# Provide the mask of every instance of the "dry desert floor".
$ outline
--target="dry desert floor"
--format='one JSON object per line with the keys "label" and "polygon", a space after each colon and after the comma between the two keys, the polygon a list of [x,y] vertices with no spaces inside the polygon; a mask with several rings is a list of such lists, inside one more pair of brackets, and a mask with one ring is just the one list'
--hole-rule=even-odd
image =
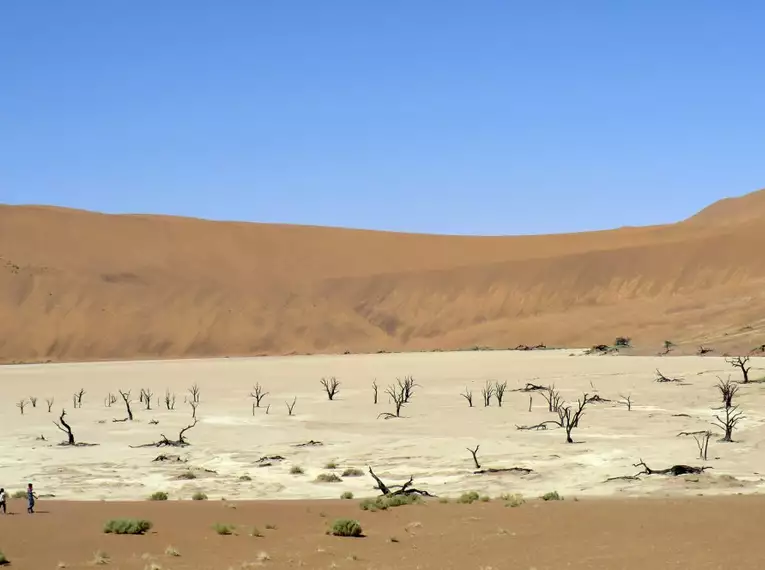
{"label": "dry desert floor", "polygon": [[[765,429],[765,383],[742,384],[735,400],[744,414],[731,443],[722,443],[712,421],[721,414],[717,378],[741,377],[723,358],[590,356],[576,350],[527,352],[506,351],[327,356],[6,366],[0,369],[3,391],[0,414],[0,485],[12,494],[32,481],[40,497],[37,515],[27,515],[22,501],[11,501],[12,516],[0,517],[0,548],[17,568],[90,567],[97,549],[109,553],[111,567],[156,569],[268,567],[349,568],[760,568],[763,550],[742,550],[765,504],[757,494],[763,485]],[[527,383],[554,385],[566,402],[573,403],[585,393],[604,399],[588,405],[570,445],[560,429],[522,431],[516,428],[555,418],[540,393],[521,391]],[[376,495],[367,465],[387,483],[402,483],[412,476],[417,487],[448,500],[367,513],[359,508],[359,499]],[[147,536],[105,536],[100,530],[106,519],[127,516],[150,518],[155,526]],[[402,418],[384,419],[377,415],[394,410],[384,389],[409,374],[418,382],[410,402],[402,408]],[[185,434],[190,445],[182,448],[132,447],[160,440],[160,433],[173,440],[191,421],[189,386],[199,385],[198,423]],[[680,463],[713,467],[701,475],[606,479],[635,475],[640,458],[655,470]],[[330,522],[339,515],[360,519],[366,538],[344,539],[323,534]],[[480,390],[489,382],[508,382],[503,404],[484,407]],[[714,429],[707,461],[700,460],[694,438],[677,434]],[[531,473],[476,474],[469,448],[478,446],[482,468],[526,468]],[[65,435],[54,425],[63,407],[78,442],[95,445],[61,446]],[[319,380],[334,376],[342,383],[334,401],[328,401]],[[454,500],[471,489],[493,500],[464,506]],[[114,422],[127,416],[118,390],[129,391],[135,420]],[[499,495],[520,492],[528,502],[510,509]],[[211,528],[215,522],[236,525],[236,536],[218,536]],[[258,382],[269,392],[254,411],[250,393]],[[545,503],[535,497],[555,489],[566,500]],[[151,410],[138,400],[141,389],[153,391]],[[167,491],[169,502],[146,501],[155,491]],[[338,474],[340,482],[315,482],[318,474]],[[681,382],[656,383],[656,369]],[[760,377],[761,359],[751,359],[753,380]],[[176,397],[175,410],[165,409],[165,391]],[[181,461],[152,461],[161,453],[178,455]],[[83,388],[82,407],[73,408],[72,396]],[[180,558],[162,554],[169,544],[181,551]],[[196,491],[206,493],[208,502],[189,500]],[[37,397],[36,407],[27,402],[22,415],[17,403]],[[379,403],[374,405],[372,383],[379,384]],[[342,476],[354,467],[365,472],[359,476]],[[263,537],[250,537],[251,527],[261,528]],[[460,394],[472,390],[474,407]],[[355,500],[338,500],[343,492],[353,493]],[[631,410],[619,400],[630,396]],[[119,399],[107,407],[110,392]],[[292,417],[285,404],[295,401]]]}

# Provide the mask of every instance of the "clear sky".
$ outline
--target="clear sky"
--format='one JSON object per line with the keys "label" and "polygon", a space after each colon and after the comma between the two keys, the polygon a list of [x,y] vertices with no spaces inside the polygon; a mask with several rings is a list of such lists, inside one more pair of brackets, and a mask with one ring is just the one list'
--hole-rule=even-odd
{"label": "clear sky", "polygon": [[561,232],[666,222],[686,217],[715,200],[765,187],[765,1],[745,0],[1,0],[0,19],[0,202],[53,204],[111,212],[166,213],[220,219],[297,223],[445,233],[506,234]]}

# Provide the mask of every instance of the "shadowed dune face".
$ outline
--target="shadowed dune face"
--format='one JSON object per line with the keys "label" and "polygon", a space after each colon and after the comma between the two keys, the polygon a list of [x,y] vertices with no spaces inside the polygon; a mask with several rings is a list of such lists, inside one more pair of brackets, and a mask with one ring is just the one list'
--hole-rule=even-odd
{"label": "shadowed dune face", "polygon": [[161,216],[109,215],[57,208],[0,206],[0,361],[115,359],[422,349],[451,349],[475,346],[509,347],[520,343],[577,346],[611,342],[616,335],[632,336],[641,351],[657,352],[666,338],[694,350],[702,341],[720,350],[747,350],[761,343],[765,258],[752,254],[765,240],[765,191],[722,201],[686,221],[672,225],[564,235],[503,237],[434,236],[313,227],[219,222]]}

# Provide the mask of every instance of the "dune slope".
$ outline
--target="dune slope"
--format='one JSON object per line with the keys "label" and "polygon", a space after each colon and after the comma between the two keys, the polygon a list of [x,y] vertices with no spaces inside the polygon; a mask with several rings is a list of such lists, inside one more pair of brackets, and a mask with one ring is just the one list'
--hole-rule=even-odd
{"label": "dune slope", "polygon": [[765,342],[759,335],[765,321],[765,259],[757,253],[765,239],[765,190],[737,198],[722,200],[685,221],[669,225],[563,235],[503,237],[439,236],[300,226],[222,222],[164,216],[112,215],[44,206],[0,206],[0,361],[84,360],[422,349],[454,349],[475,346],[509,347],[522,343],[579,347],[612,340],[615,335],[632,336],[639,350],[655,352],[665,338],[694,349],[700,343],[711,343],[719,350],[744,350]]}

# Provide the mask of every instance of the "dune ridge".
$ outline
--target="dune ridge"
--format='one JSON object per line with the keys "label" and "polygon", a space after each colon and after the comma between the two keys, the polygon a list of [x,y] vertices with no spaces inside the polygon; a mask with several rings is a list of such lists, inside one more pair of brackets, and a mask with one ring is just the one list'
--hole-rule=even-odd
{"label": "dune ridge", "polygon": [[688,219],[674,224],[560,235],[492,237],[440,236],[307,226],[213,221],[166,216],[106,214],[46,206],[0,206],[0,362],[200,357],[303,353],[454,349],[482,346],[499,348],[543,342],[551,346],[590,346],[623,334],[633,338],[637,351],[656,352],[666,338],[693,352],[699,343],[712,343],[717,350],[742,351],[763,343],[765,259],[755,253],[765,240],[765,190],[717,202]]}

